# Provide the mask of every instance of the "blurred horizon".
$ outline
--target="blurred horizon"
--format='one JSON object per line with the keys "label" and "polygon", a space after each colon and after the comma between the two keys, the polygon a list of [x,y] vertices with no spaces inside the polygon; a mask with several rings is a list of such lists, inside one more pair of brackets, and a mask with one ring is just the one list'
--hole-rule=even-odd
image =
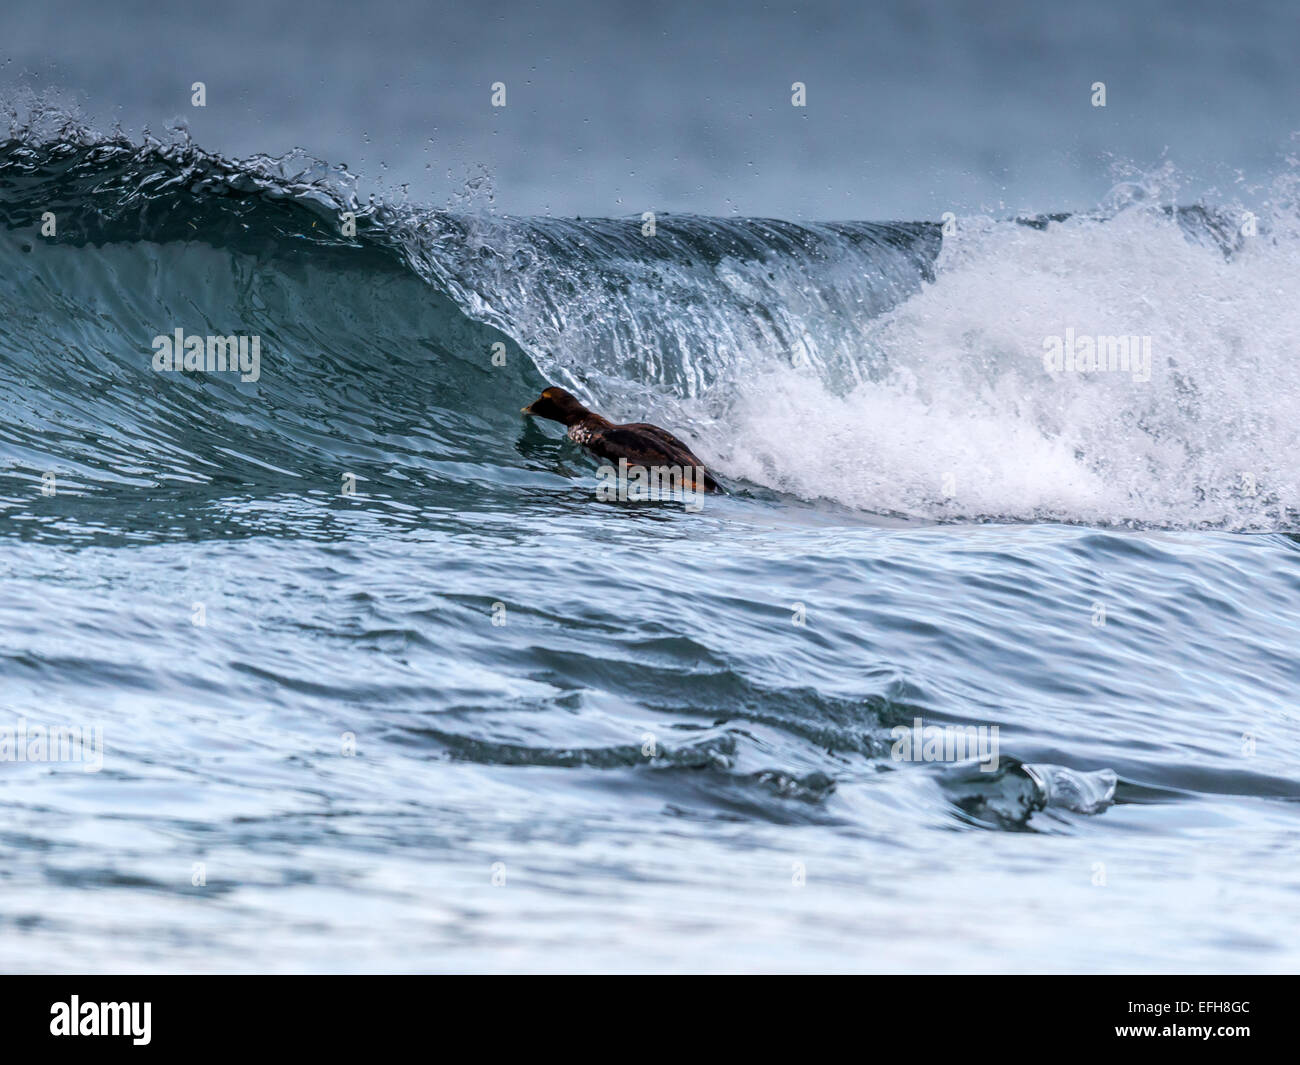
{"label": "blurred horizon", "polygon": [[[1211,193],[1243,198],[1286,165],[1300,80],[1291,52],[1296,18],[1282,2],[1231,7],[1160,0],[1146,5],[911,2],[864,8],[814,2],[794,10],[732,2],[643,4],[571,0],[479,9],[382,1],[360,8],[330,0],[312,6],[310,18],[282,0],[168,8],[131,0],[108,11],[85,0],[50,0],[0,11],[0,98],[10,103],[19,89],[56,92],[97,128],[160,134],[180,120],[200,146],[229,156],[282,155],[296,148],[360,175],[364,189],[387,193],[404,184],[415,202],[446,207],[488,175],[495,209],[509,214],[628,215],[647,210],[808,218],[934,218],[947,211],[1079,210],[1095,206],[1127,168],[1141,172],[1172,165],[1186,201]],[[206,107],[190,106],[190,85],[205,83]],[[805,83],[807,107],[791,106],[792,83]],[[506,107],[491,107],[491,85],[506,84]],[[1095,81],[1106,83],[1107,107],[1090,103]]]}

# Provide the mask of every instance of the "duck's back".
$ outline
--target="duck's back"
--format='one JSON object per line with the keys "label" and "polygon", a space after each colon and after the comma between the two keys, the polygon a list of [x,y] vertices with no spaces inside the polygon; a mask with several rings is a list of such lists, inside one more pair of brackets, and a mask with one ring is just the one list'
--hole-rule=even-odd
{"label": "duck's back", "polygon": [[[682,441],[666,430],[648,423],[632,423],[621,425],[606,425],[582,434],[570,434],[600,457],[614,460],[625,458],[629,465],[654,466],[704,467],[704,463]],[[703,475],[706,489],[718,490],[718,484],[707,471]]]}

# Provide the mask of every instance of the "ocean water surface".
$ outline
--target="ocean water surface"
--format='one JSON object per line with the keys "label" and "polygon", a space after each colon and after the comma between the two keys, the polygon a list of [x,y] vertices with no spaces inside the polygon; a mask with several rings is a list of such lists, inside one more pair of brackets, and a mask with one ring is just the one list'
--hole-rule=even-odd
{"label": "ocean water surface", "polygon": [[[315,5],[239,0],[217,8],[55,1],[0,11],[0,970],[8,972],[1294,972],[1300,963],[1300,167],[1291,156],[1299,78],[1290,5],[831,4],[629,3]],[[599,500],[596,460],[519,408],[559,384],[616,421],[654,421],[686,438],[728,488],[702,503]],[[245,338],[243,372],[154,368],[159,338]],[[1103,356],[1104,371],[1068,370],[1064,353]],[[509,107],[488,105],[495,80],[509,84]]]}
{"label": "ocean water surface", "polygon": [[[0,764],[0,949],[6,970],[492,970],[1285,971],[1300,959],[1297,490],[1297,232],[1284,209],[1248,240],[1212,209],[1177,210],[1149,189],[1058,219],[969,217],[950,235],[931,222],[815,224],[665,215],[649,240],[640,220],[523,220],[357,201],[334,175],[120,137],[16,131],[0,150],[0,675],[6,725],[78,728],[103,739],[100,763],[13,759]],[[613,418],[653,418],[687,435],[731,489],[693,513],[677,502],[607,503],[595,499],[595,460],[518,410],[548,382],[566,384]],[[1117,321],[1153,339],[1150,373],[1048,374],[1044,336],[1112,332]],[[153,370],[154,336],[259,336],[257,375]]]}

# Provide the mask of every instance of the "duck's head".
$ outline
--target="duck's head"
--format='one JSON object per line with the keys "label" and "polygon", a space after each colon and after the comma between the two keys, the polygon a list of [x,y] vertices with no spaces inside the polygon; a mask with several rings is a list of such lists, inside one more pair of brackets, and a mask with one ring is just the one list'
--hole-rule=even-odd
{"label": "duck's head", "polygon": [[571,426],[591,414],[574,396],[562,388],[552,386],[545,389],[537,400],[528,406],[521,409],[523,413],[549,419]]}

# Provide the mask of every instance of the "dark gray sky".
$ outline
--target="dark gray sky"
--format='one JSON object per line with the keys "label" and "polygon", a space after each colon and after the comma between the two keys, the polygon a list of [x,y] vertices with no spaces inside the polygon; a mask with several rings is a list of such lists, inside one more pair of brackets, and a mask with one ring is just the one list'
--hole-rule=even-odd
{"label": "dark gray sky", "polygon": [[[647,209],[825,218],[936,217],[945,210],[1091,207],[1110,188],[1114,163],[1151,167],[1167,156],[1187,178],[1186,201],[1213,185],[1227,191],[1238,168],[1255,180],[1276,173],[1298,122],[1300,15],[1284,2],[1236,5],[1168,0],[1101,2],[748,3],[716,0],[433,3],[252,0],[175,4],[43,0],[0,9],[0,85],[59,89],[99,125],[161,129],[184,118],[200,145],[228,154],[281,153],[298,146],[384,185],[408,181],[414,200],[443,205],[479,166],[491,174],[497,208],[511,213],[630,214]],[[207,83],[207,108],[189,106],[193,81]],[[1107,108],[1090,106],[1090,85],[1107,83]],[[790,106],[793,81],[807,83],[807,108]],[[490,107],[490,85],[507,84],[506,108]]]}

